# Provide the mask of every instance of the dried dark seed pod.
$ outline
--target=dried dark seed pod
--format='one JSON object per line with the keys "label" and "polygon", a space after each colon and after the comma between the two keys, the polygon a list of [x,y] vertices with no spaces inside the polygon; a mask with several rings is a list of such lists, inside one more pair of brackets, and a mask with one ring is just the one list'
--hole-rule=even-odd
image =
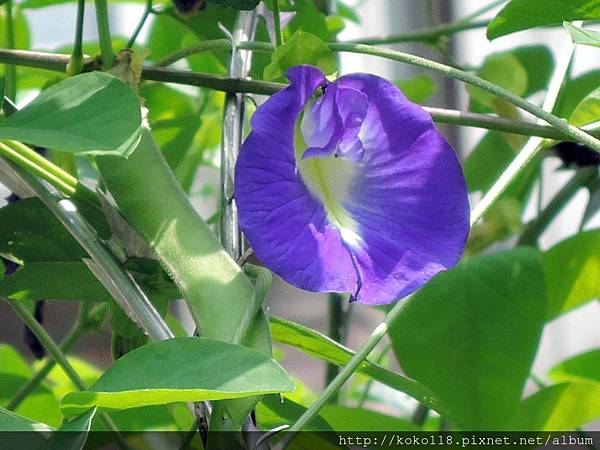
{"label": "dried dark seed pod", "polygon": [[176,12],[181,18],[185,19],[189,19],[202,10],[206,8],[206,0],[173,0],[173,2]]}
{"label": "dried dark seed pod", "polygon": [[596,166],[600,165],[600,153],[599,153],[580,143],[574,142],[561,142],[553,147],[555,153],[563,162],[566,167],[574,165],[578,167],[583,167]]}

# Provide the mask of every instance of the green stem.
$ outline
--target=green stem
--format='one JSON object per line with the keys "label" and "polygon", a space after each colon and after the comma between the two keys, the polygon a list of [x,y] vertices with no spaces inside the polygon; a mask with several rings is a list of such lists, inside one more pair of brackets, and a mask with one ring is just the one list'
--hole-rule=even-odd
{"label": "green stem", "polygon": [[21,167],[47,181],[59,190],[67,195],[77,199],[80,199],[94,206],[98,206],[98,202],[94,193],[88,188],[80,183],[76,178],[64,171],[54,164],[27,146],[17,141],[0,141],[0,155],[9,159]]}
{"label": "green stem", "polygon": [[375,329],[362,347],[350,360],[330,384],[326,388],[317,399],[288,430],[288,433],[283,440],[288,444],[302,428],[318,415],[319,411],[324,407],[354,373],[379,343],[386,334],[388,329],[402,312],[407,302],[407,298],[396,303],[383,320]]}
{"label": "green stem", "polygon": [[146,0],[146,6],[141,18],[136,27],[127,44],[127,48],[132,48],[134,45],[150,14],[153,8],[153,0]]}
{"label": "green stem", "polygon": [[[145,67],[142,73],[144,79],[152,81],[158,81],[203,87],[225,92],[271,95],[284,88],[286,84],[243,79],[227,78],[212,74],[186,71],[156,67]],[[555,140],[566,140],[573,138],[557,129],[553,126],[512,120],[490,115],[438,108],[424,107],[436,122],[441,123],[487,129],[527,136],[538,136]],[[69,58],[64,55],[25,51],[0,49],[0,63],[12,63],[25,66],[64,72]],[[173,54],[160,61],[161,65],[170,63],[200,51],[220,49],[226,50],[231,48],[229,40],[223,40],[206,41],[195,46],[184,49]],[[270,44],[256,43],[251,44],[245,43],[240,43],[244,48],[257,47],[254,51],[272,51],[264,47]],[[95,65],[91,59],[86,59],[86,69],[93,70]],[[590,131],[590,135],[600,137],[600,131]]]}
{"label": "green stem", "polygon": [[[84,382],[71,365],[60,348],[37,321],[21,300],[5,299],[17,314],[32,331],[49,354],[63,370],[67,376],[78,389],[82,391],[87,388]],[[103,414],[100,417],[104,424],[117,438],[118,442],[122,449],[128,449],[127,445],[114,423],[107,415]]]}
{"label": "green stem", "polygon": [[590,168],[581,168],[575,174],[534,220],[527,224],[526,228],[519,238],[518,245],[535,245],[541,235],[556,216],[581,188],[594,178],[598,169]]}
{"label": "green stem", "polygon": [[[336,293],[330,293],[328,296],[328,318],[329,316],[328,336],[335,341],[343,344],[342,339],[342,334],[344,315],[343,306],[344,296]],[[335,364],[328,362],[326,365],[325,384],[328,385],[336,377],[339,372],[339,367]],[[339,395],[337,392],[332,399],[332,403],[337,403]]]}
{"label": "green stem", "polygon": [[[78,341],[90,327],[90,317],[97,315],[100,309],[106,309],[107,304],[102,305],[89,314],[87,312],[89,304],[85,302],[81,304],[77,320],[75,324],[68,333],[63,340],[60,347],[62,352],[66,354]],[[36,372],[33,377],[28,380],[17,392],[5,408],[14,411],[20,404],[47,376],[56,364],[56,360],[51,358],[46,361],[43,367]]]}
{"label": "green stem", "polygon": [[276,47],[283,45],[283,38],[280,19],[280,15],[279,0],[273,0],[273,12],[272,10],[273,15],[274,23],[275,43]]}
{"label": "green stem", "polygon": [[[365,384],[364,388],[358,401],[357,406],[358,408],[362,408],[364,404],[368,399],[371,388],[374,382],[373,378],[369,378]],[[391,343],[387,342],[377,357],[373,361],[374,364],[381,365],[384,359],[388,352],[391,348]]]}
{"label": "green stem", "polygon": [[[16,71],[16,67],[12,64],[7,64],[5,70],[5,95],[10,99],[14,101],[16,97],[17,84]],[[11,49],[15,49],[15,35],[13,17],[13,0],[7,0],[5,5],[6,11],[6,38],[7,46]]]}
{"label": "green stem", "polygon": [[96,14],[98,33],[103,70],[108,70],[112,68],[115,56],[113,50],[110,29],[107,0],[95,0]]}
{"label": "green stem", "polygon": [[73,76],[81,72],[84,64],[83,59],[83,28],[85,9],[85,0],[77,0],[77,9],[76,26],[74,43],[69,63],[67,69],[68,76]]}
{"label": "green stem", "polygon": [[421,67],[480,88],[522,109],[547,122],[567,136],[588,146],[596,151],[600,152],[600,141],[584,131],[570,124],[564,119],[558,117],[529,101],[501,87],[468,72],[414,55],[387,49],[381,49],[371,46],[359,44],[330,43],[329,47],[335,51],[357,53],[380,57]]}

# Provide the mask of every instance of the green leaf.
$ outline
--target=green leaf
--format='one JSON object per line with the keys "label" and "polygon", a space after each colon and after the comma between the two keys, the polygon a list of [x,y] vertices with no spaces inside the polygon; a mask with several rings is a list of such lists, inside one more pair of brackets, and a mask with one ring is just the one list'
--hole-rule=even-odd
{"label": "green leaf", "polygon": [[556,383],[574,381],[593,381],[600,382],[600,349],[596,349],[582,354],[577,355],[562,362],[551,369],[548,376]]}
{"label": "green leaf", "polygon": [[[286,424],[293,424],[307,409],[300,404],[288,398],[277,395],[265,395],[258,404],[256,412],[259,426],[264,430],[268,430]],[[303,430],[306,431],[333,431],[332,427],[318,414]]]}
{"label": "green leaf", "polygon": [[201,124],[201,119],[196,106],[190,96],[163,84],[145,84],[140,91],[140,95],[146,100],[146,104],[149,109],[148,119],[152,133],[160,147],[167,162],[172,169],[176,169],[189,151],[193,140]]}
{"label": "green leaf", "polygon": [[[354,355],[353,351],[314,330],[279,317],[270,316],[271,334],[274,341],[292,346],[307,354],[340,366],[347,364]],[[372,363],[367,360],[358,368],[358,372],[368,376],[386,385],[409,395],[442,414],[445,408],[428,388],[413,380],[393,371]]]}
{"label": "green leaf", "polygon": [[252,349],[205,338],[176,338],[146,345],[129,353],[112,365],[88,391],[66,394],[61,403],[62,412],[68,416],[80,413],[95,405],[101,410],[119,410],[137,407],[179,402],[192,402],[206,400],[217,400],[291,391],[295,386],[282,368],[274,360]]}
{"label": "green leaf", "polygon": [[600,261],[597,250],[600,246],[600,230],[593,230],[578,234],[557,244],[546,252],[543,256],[543,264],[547,282],[549,303],[548,319],[552,319],[559,315],[582,305],[588,301],[600,296]]}
{"label": "green leaf", "polygon": [[519,407],[522,390],[529,375],[545,320],[547,308],[544,277],[539,252],[532,249],[519,249],[490,255],[470,257],[451,270],[441,273],[407,301],[401,316],[390,326],[389,333],[396,356],[407,375],[429,387],[449,410],[448,418],[462,429],[491,430],[503,428]]}
{"label": "green leaf", "polygon": [[565,21],[584,20],[591,20],[600,18],[600,5],[597,1],[583,0],[511,0],[496,16],[487,27],[487,36],[490,40],[519,31],[541,26],[558,25]]}
{"label": "green leaf", "polygon": [[10,259],[22,262],[73,261],[78,261],[87,255],[80,246],[50,211],[36,198],[27,198],[15,203],[9,204],[0,209],[0,254]]}
{"label": "green leaf", "polygon": [[2,108],[4,103],[5,87],[5,78],[2,76],[0,76],[0,109]]}
{"label": "green leaf", "polygon": [[573,26],[573,25],[565,21],[564,26],[569,32],[574,43],[577,44],[592,46],[596,47],[600,47],[600,32],[592,30],[584,29],[580,27]]}
{"label": "green leaf", "polygon": [[96,413],[96,408],[91,408],[90,410],[70,421],[65,420],[57,432],[52,434],[49,443],[48,450],[82,450],[85,444],[92,424],[92,420]]}
{"label": "green leaf", "polygon": [[[528,74],[520,60],[512,52],[503,52],[490,55],[486,57],[482,66],[477,72],[478,76],[502,87],[522,97],[526,93],[528,84]],[[496,110],[503,106],[506,102],[486,91],[468,84],[466,88],[470,96],[471,100],[482,106],[469,108],[477,112],[488,112],[492,110]],[[482,110],[481,107],[486,108]]]}
{"label": "green leaf", "polygon": [[119,156],[128,156],[135,148],[141,134],[141,119],[139,102],[135,93],[125,83],[110,75],[99,72],[91,72],[67,79],[45,90],[33,101],[24,108],[0,123],[0,139],[15,139],[26,143],[74,153],[101,154]]}
{"label": "green leaf", "polygon": [[[6,406],[11,399],[33,374],[31,369],[23,357],[13,348],[6,344],[0,344],[0,384],[3,387],[0,391],[0,406]],[[44,384],[39,384],[22,403],[15,410],[16,414],[26,417],[30,420],[47,424],[51,426],[58,426],[61,421],[61,416],[58,405],[54,395]]]}
{"label": "green leaf", "polygon": [[527,73],[527,88],[523,96],[528,97],[542,90],[546,89],[554,68],[554,59],[552,51],[546,46],[542,45],[537,45],[533,46],[524,46],[513,49],[508,52],[517,58]]}
{"label": "green leaf", "polygon": [[240,10],[251,10],[255,8],[261,0],[208,0],[208,1],[221,6],[232,8]]}
{"label": "green leaf", "polygon": [[[41,423],[34,422],[24,417],[18,415],[10,411],[0,407],[0,432],[15,431],[52,431],[53,428]],[[45,440],[40,433],[40,439]]]}
{"label": "green leaf", "polygon": [[563,88],[561,89],[554,112],[556,114],[560,117],[569,118],[579,103],[600,85],[600,70],[593,70],[573,79],[567,80]]}
{"label": "green leaf", "polygon": [[111,296],[92,274],[83,262],[58,262],[41,262],[29,263],[18,269],[15,273],[0,280],[0,296],[7,297],[18,300],[37,300],[41,299],[56,300],[85,301],[98,302],[112,300]]}
{"label": "green leaf", "polygon": [[[219,27],[219,23],[229,30],[233,29],[238,13],[234,9],[224,8],[209,2],[206,8],[200,13],[189,19],[183,19],[176,14],[173,8],[167,8],[163,14],[167,14],[172,18],[176,20],[188,30],[192,32],[199,40],[223,39],[223,33]],[[221,71],[224,73],[229,66],[229,61],[230,57],[228,52],[211,52],[221,65]],[[202,60],[206,59],[206,54],[199,54]],[[198,59],[189,57],[190,63],[193,59],[197,63]],[[194,70],[199,70],[195,64],[192,64]]]}
{"label": "green leaf", "polygon": [[377,412],[362,408],[352,408],[334,405],[328,405],[321,410],[321,415],[332,427],[335,431],[340,432],[346,431],[350,432],[361,431],[368,432],[387,431],[391,430],[398,431],[417,431],[421,429],[412,423],[409,419],[387,415]]}
{"label": "green leaf", "polygon": [[397,81],[396,84],[403,92],[410,101],[417,103],[423,103],[436,93],[437,87],[435,83],[431,77],[425,74],[420,74],[411,78],[403,80]]}
{"label": "green leaf", "polygon": [[302,31],[310,33],[325,41],[331,40],[335,35],[330,29],[327,21],[327,17],[318,9],[312,1],[308,0],[294,0],[294,9],[296,13],[292,19],[284,29],[284,34],[285,40],[289,40],[292,35],[298,31]]}
{"label": "green leaf", "polygon": [[302,64],[309,64],[320,68],[324,73],[329,75],[334,73],[337,69],[337,65],[334,53],[329,48],[326,43],[314,35],[303,31],[298,31],[288,40],[284,44],[277,48],[273,54],[271,63],[264,69],[264,79],[270,81],[279,80],[283,80],[285,71],[290,67]]}
{"label": "green leaf", "polygon": [[600,119],[600,88],[593,91],[582,100],[576,107],[569,119],[569,122],[574,125],[579,127],[596,122]]}
{"label": "green leaf", "polygon": [[572,431],[599,417],[600,417],[600,383],[592,382],[573,382],[554,385],[543,389],[524,400],[518,413],[506,429],[517,431]]}

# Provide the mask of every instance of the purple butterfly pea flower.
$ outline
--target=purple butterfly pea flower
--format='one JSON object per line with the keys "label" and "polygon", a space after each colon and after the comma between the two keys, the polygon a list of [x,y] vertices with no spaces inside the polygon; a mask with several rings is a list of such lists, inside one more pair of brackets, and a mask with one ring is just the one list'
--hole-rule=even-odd
{"label": "purple butterfly pea flower", "polygon": [[252,131],[243,144],[237,164],[235,194],[241,227],[260,261],[292,285],[314,292],[351,292],[353,299],[369,304],[384,304],[406,296],[421,286],[437,273],[455,265],[463,252],[469,227],[469,203],[463,174],[454,152],[434,126],[430,116],[419,106],[410,102],[394,85],[379,77],[368,74],[354,74],[343,76],[330,83],[319,69],[311,66],[297,66],[289,69],[286,74],[292,84],[273,96],[257,109],[251,121]]}

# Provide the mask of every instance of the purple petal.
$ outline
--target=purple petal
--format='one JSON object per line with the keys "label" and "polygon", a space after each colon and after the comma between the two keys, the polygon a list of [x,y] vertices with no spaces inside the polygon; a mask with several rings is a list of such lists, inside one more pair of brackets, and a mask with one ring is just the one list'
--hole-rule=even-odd
{"label": "purple petal", "polygon": [[344,206],[357,225],[354,242],[347,241],[356,263],[361,289],[356,295],[358,301],[373,304],[386,303],[409,294],[429,280],[433,275],[456,264],[464,249],[469,227],[469,207],[466,186],[459,163],[452,149],[435,128],[429,115],[417,105],[410,103],[397,88],[382,78],[365,74],[355,74],[340,78],[335,82],[341,86],[356,89],[366,94],[370,107],[361,131],[361,139],[366,155],[357,165],[351,190]]}
{"label": "purple petal", "polygon": [[244,143],[236,167],[236,186],[235,197],[239,212],[240,224],[256,255],[264,264],[291,284],[312,291],[348,292],[355,289],[356,277],[351,257],[344,245],[337,229],[328,220],[323,206],[310,194],[297,169],[293,146],[296,119],[304,106],[318,88],[326,83],[324,75],[317,69],[310,66],[298,66],[288,70],[287,75],[291,82],[290,86],[271,97],[255,113],[252,119],[252,131]]}
{"label": "purple petal", "polygon": [[[271,98],[255,112],[252,122],[253,130],[243,145],[236,170],[236,196],[242,228],[260,260],[293,285],[313,291],[351,292],[358,301],[371,304],[388,303],[417,289],[438,272],[454,265],[462,255],[468,231],[469,206],[464,178],[455,154],[435,128],[429,115],[418,106],[409,102],[395,86],[376,76],[361,74],[345,76],[328,85],[324,77],[316,68],[301,66],[288,70],[291,85]],[[325,94],[306,108],[301,133],[310,149],[294,148],[295,128],[300,113],[320,86],[326,86]]]}
{"label": "purple petal", "polygon": [[302,120],[301,128],[304,139],[308,147],[303,153],[302,158],[306,159],[314,157],[325,157],[333,155],[346,158],[353,161],[359,161],[362,157],[364,150],[358,138],[358,134],[367,113],[368,107],[367,97],[361,92],[354,89],[341,88],[334,82],[326,90],[323,96],[307,109]]}

